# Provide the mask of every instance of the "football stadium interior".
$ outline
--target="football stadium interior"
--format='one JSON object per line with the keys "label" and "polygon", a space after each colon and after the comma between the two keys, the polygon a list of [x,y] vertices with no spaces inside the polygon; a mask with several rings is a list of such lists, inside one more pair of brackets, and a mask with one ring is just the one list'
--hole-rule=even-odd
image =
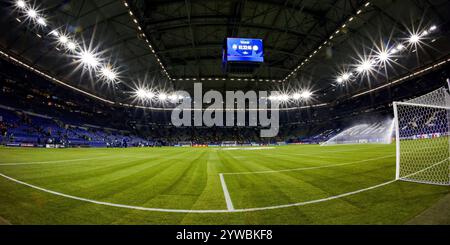
{"label": "football stadium interior", "polygon": [[[0,160],[0,224],[412,224],[450,224],[450,93],[450,2],[446,0],[411,1],[407,0],[143,0],[0,0],[0,7]],[[174,113],[178,110],[189,116],[181,126],[174,123]],[[229,98],[230,91],[245,94],[243,104]],[[277,132],[267,138],[261,133],[270,126]],[[261,123],[269,110],[272,120],[270,125]],[[213,125],[206,123],[208,115],[218,120]],[[258,100],[252,103],[251,94],[259,94]],[[197,115],[206,122],[196,122]],[[216,102],[223,97],[227,102]]]}

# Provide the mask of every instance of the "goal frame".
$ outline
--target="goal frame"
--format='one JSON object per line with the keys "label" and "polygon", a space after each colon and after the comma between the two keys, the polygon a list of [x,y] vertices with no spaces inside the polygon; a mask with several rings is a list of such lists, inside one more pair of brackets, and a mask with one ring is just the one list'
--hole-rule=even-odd
{"label": "goal frame", "polygon": [[[396,148],[396,174],[395,179],[398,180],[407,181],[411,182],[438,185],[450,186],[450,182],[445,184],[435,183],[432,182],[416,181],[400,178],[401,151],[400,144],[400,136],[398,110],[398,106],[401,105],[421,107],[426,108],[441,109],[450,111],[450,107],[434,105],[430,105],[415,103],[405,102],[401,102],[395,101],[394,103],[393,101],[394,119],[395,136]],[[450,168],[449,170],[449,179],[450,177]],[[450,134],[446,136],[450,138]],[[450,155],[450,148],[449,150],[449,157]]]}

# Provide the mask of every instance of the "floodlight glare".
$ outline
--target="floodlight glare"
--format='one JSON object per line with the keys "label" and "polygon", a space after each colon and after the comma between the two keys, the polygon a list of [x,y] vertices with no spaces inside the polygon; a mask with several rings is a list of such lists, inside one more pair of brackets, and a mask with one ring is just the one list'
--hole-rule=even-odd
{"label": "floodlight glare", "polygon": [[297,100],[301,98],[301,94],[299,93],[294,93],[292,97],[293,97],[294,100]]}
{"label": "floodlight glare", "polygon": [[56,37],[59,37],[59,35],[58,31],[54,30],[53,30],[48,34],[50,34]]}
{"label": "floodlight glare", "polygon": [[116,80],[117,76],[117,75],[110,67],[106,66],[102,68],[101,71],[102,76],[108,80],[108,81],[112,81]]}
{"label": "floodlight glare", "polygon": [[66,44],[68,42],[68,38],[66,36],[62,35],[59,37],[59,42],[63,44]]}
{"label": "floodlight glare", "polygon": [[379,53],[378,56],[377,56],[380,61],[385,62],[390,58],[388,53],[385,51],[383,51]]}
{"label": "floodlight glare", "polygon": [[29,9],[27,12],[27,15],[32,18],[36,18],[37,16],[37,11],[33,9]]}
{"label": "floodlight glare", "polygon": [[415,44],[419,42],[420,40],[420,36],[416,34],[413,34],[413,36],[412,34],[408,40],[411,44]]}
{"label": "floodlight glare", "polygon": [[146,97],[147,91],[146,91],[143,89],[139,89],[135,91],[135,95],[139,98],[144,99]]}
{"label": "floodlight glare", "polygon": [[337,83],[341,84],[341,83],[345,82],[344,81],[342,77],[338,77],[336,81],[337,81]]}
{"label": "floodlight glare", "polygon": [[279,100],[284,101],[284,102],[289,100],[289,96],[287,94],[283,94],[279,96]]}
{"label": "floodlight glare", "polygon": [[434,31],[438,28],[434,25],[430,27],[429,30],[430,31]]}
{"label": "floodlight glare", "polygon": [[397,51],[398,49],[399,51],[404,49],[404,45],[402,44],[398,44],[396,47]]}
{"label": "floodlight glare", "polygon": [[158,98],[161,102],[162,101],[166,100],[168,96],[166,95],[168,94],[162,93],[161,92],[158,96]]}
{"label": "floodlight glare", "polygon": [[344,73],[342,76],[343,81],[346,81],[350,79],[351,75],[350,73]]}
{"label": "floodlight glare", "polygon": [[96,68],[99,64],[99,62],[98,60],[93,53],[85,50],[81,52],[79,56],[81,61],[81,62],[90,67]]}
{"label": "floodlight glare", "polygon": [[73,50],[72,51],[76,49],[76,44],[73,42],[69,42],[67,43],[67,47],[69,50]]}
{"label": "floodlight glare", "polygon": [[37,20],[37,23],[40,24],[40,25],[45,27],[46,26],[47,26],[45,19],[43,17],[39,17]]}
{"label": "floodlight glare", "polygon": [[306,91],[308,90],[304,91],[301,93],[301,98],[305,99],[309,99],[312,95],[312,92],[310,91]]}
{"label": "floodlight glare", "polygon": [[372,62],[368,60],[363,61],[357,68],[358,73],[359,72],[368,71],[372,68]]}
{"label": "floodlight glare", "polygon": [[16,5],[20,8],[25,8],[26,6],[26,5],[25,1],[21,0],[18,0],[16,3]]}

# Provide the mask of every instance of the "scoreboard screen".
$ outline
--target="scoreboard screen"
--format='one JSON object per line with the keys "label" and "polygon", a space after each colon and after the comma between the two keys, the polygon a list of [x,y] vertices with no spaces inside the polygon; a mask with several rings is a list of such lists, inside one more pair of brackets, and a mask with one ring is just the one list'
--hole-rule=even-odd
{"label": "scoreboard screen", "polygon": [[260,63],[264,62],[264,58],[263,43],[262,39],[237,38],[227,38],[226,43],[226,55],[224,55],[224,61],[229,62],[256,62]]}

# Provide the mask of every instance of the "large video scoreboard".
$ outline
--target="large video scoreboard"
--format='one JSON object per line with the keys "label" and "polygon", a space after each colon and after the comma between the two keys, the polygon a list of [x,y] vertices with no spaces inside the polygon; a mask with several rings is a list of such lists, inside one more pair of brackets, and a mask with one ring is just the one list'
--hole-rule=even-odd
{"label": "large video scoreboard", "polygon": [[226,38],[226,46],[224,52],[224,62],[243,62],[256,63],[260,63],[264,62],[264,54],[263,43],[262,39],[238,38]]}

